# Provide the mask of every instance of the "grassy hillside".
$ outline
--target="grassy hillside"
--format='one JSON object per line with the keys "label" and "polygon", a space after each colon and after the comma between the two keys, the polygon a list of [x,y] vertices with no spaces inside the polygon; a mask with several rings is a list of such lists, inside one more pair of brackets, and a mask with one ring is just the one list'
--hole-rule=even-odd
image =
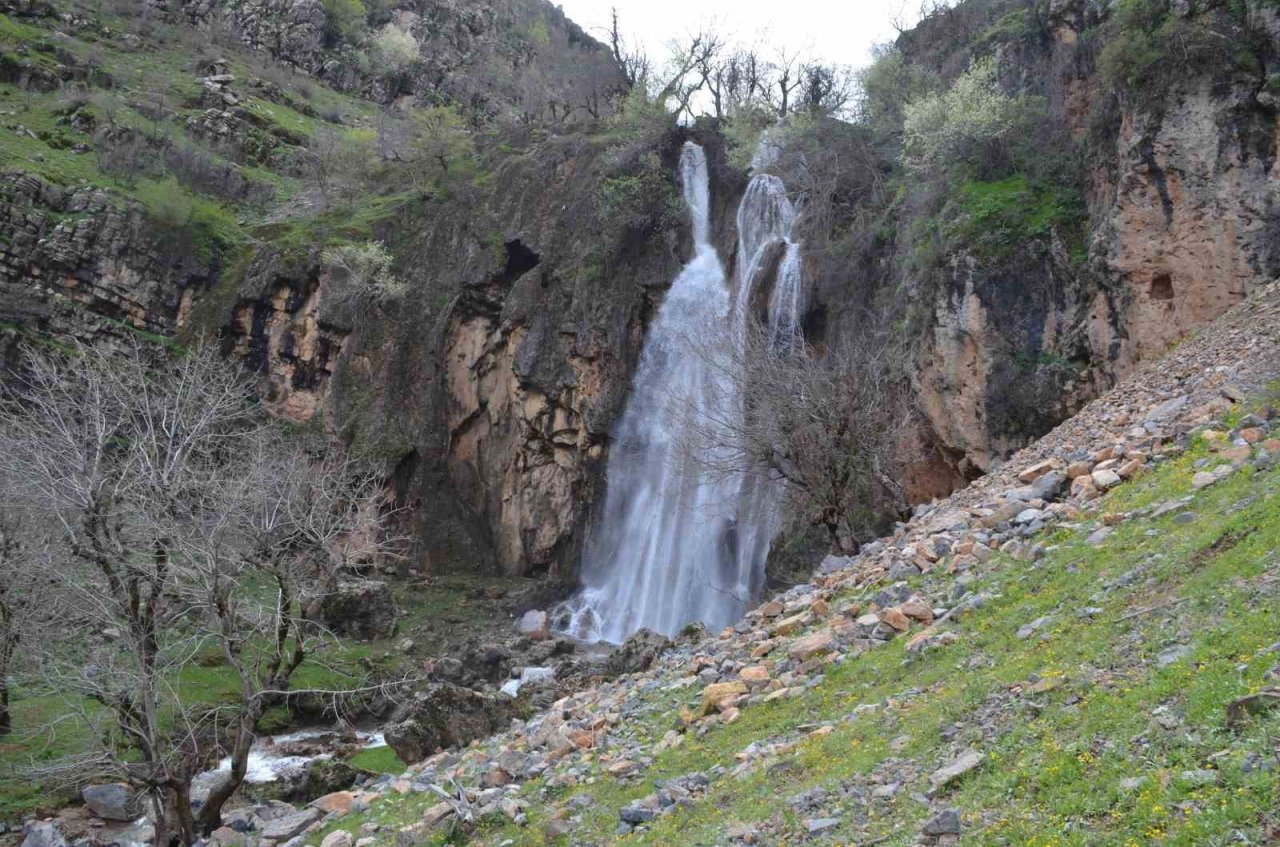
{"label": "grassy hillside", "polygon": [[[636,684],[604,749],[562,763],[523,787],[528,824],[520,827],[500,815],[480,823],[475,844],[547,844],[547,825],[574,812],[581,826],[553,843],[610,843],[618,831],[619,811],[670,779],[696,772],[711,776],[710,789],[618,840],[628,844],[722,844],[751,831],[759,843],[914,844],[926,820],[943,809],[958,810],[965,845],[1196,845],[1269,843],[1277,833],[1280,710],[1229,725],[1227,706],[1275,682],[1280,670],[1280,472],[1246,466],[1223,482],[1195,492],[1191,480],[1200,467],[1220,464],[1211,444],[1198,437],[1189,452],[1109,494],[1097,507],[1037,539],[1045,550],[1033,563],[1000,555],[961,581],[982,604],[946,627],[956,642],[912,653],[905,638],[829,665],[802,694],[753,705],[731,723],[686,728],[678,712],[697,707],[701,686],[673,685],[671,679]],[[378,824],[377,844],[394,844],[396,828],[418,820],[439,798],[420,794],[385,798],[364,814],[341,820],[307,838],[313,846],[335,827],[359,833],[363,824]],[[930,796],[930,776],[971,748],[982,757],[978,766]],[[640,750],[636,773],[620,778],[607,774],[608,764]],[[945,597],[958,590],[944,579],[919,577],[924,596]],[[833,601],[832,608],[869,603],[874,590]],[[675,727],[684,742],[664,751],[656,744]],[[583,784],[565,789],[563,773],[581,767]],[[467,839],[440,831],[432,844]]]}

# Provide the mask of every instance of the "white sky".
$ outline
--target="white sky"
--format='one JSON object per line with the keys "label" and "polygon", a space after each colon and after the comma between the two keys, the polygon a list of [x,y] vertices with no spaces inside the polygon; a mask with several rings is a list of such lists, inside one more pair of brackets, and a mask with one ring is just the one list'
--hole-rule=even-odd
{"label": "white sky", "polygon": [[741,42],[783,46],[790,51],[798,50],[829,62],[861,67],[869,61],[871,46],[895,38],[892,20],[909,17],[907,10],[919,9],[919,3],[902,0],[554,0],[568,16],[596,37],[605,40],[611,7],[617,6],[625,35],[641,41],[653,59],[666,59],[666,44],[674,37],[714,25],[716,30]]}

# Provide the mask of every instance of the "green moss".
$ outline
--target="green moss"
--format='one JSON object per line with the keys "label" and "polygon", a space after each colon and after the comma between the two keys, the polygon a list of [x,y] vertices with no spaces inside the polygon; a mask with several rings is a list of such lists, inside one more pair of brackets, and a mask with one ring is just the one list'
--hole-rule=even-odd
{"label": "green moss", "polygon": [[1030,184],[1026,176],[1019,174],[1002,180],[987,182],[970,179],[964,181],[943,210],[941,231],[949,243],[985,257],[1002,258],[1034,241],[1043,240],[1055,232],[1065,241],[1074,261],[1082,261],[1086,250],[1084,236],[1087,212],[1079,191],[1052,183]]}

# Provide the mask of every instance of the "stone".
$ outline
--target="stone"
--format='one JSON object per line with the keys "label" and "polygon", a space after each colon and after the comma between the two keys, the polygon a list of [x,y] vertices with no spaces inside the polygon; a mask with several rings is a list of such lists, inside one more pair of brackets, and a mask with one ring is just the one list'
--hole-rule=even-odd
{"label": "stone", "polygon": [[704,689],[698,715],[699,717],[708,715],[717,711],[719,704],[731,698],[749,693],[747,685],[739,680],[734,682],[716,683],[709,685]]}
{"label": "stone", "polygon": [[19,847],[67,847],[68,843],[57,824],[53,822],[35,822],[27,826],[24,831],[24,837]]}
{"label": "stone", "polygon": [[1018,474],[1018,478],[1021,482],[1029,484],[1033,482],[1051,471],[1055,469],[1055,460],[1049,459],[1034,464],[1028,467]]}
{"label": "stone", "polygon": [[142,805],[137,795],[131,787],[122,783],[89,785],[82,790],[82,799],[92,815],[109,821],[132,822],[142,815]]}
{"label": "stone", "polygon": [[672,640],[650,629],[641,629],[631,636],[609,656],[604,665],[605,675],[618,676],[648,670],[661,655],[672,647]]}
{"label": "stone", "polygon": [[803,662],[815,657],[825,655],[834,651],[837,647],[834,632],[830,629],[823,629],[798,639],[792,644],[789,650],[789,654],[793,659]]}
{"label": "stone", "polygon": [[900,611],[907,617],[926,625],[932,624],[934,617],[932,607],[927,603],[918,597],[912,597],[899,606]]}
{"label": "stone", "polygon": [[929,818],[925,823],[922,829],[922,833],[927,836],[934,837],[945,835],[958,835],[961,831],[961,821],[958,809],[951,808],[942,811]]}
{"label": "stone", "polygon": [[980,766],[985,757],[980,753],[972,748],[968,748],[949,764],[937,770],[929,777],[931,789],[935,793],[957,781],[965,775]]}
{"label": "stone", "polygon": [[1095,487],[1104,491],[1119,485],[1122,481],[1121,476],[1113,470],[1105,469],[1107,470],[1096,470],[1092,472],[1091,477]]}
{"label": "stone", "polygon": [[1173,664],[1191,655],[1192,650],[1189,646],[1183,645],[1175,645],[1161,651],[1156,658],[1156,664],[1160,667],[1165,667]]}
{"label": "stone", "polygon": [[906,631],[910,626],[910,620],[900,607],[890,607],[881,610],[877,613],[879,621],[891,627],[898,632]]}
{"label": "stone", "polygon": [[807,833],[811,836],[817,835],[828,831],[834,829],[839,826],[841,822],[841,818],[815,818],[806,820],[806,827]]}
{"label": "stone", "polygon": [[760,613],[762,617],[772,618],[777,617],[783,614],[784,608],[783,604],[775,600],[763,604],[760,608]]}
{"label": "stone", "polygon": [[1077,461],[1069,464],[1066,473],[1068,478],[1072,480],[1091,474],[1094,465],[1088,461]]}
{"label": "stone", "polygon": [[341,791],[326,795],[314,801],[311,805],[327,814],[333,814],[344,815],[349,813],[355,804],[356,795],[350,791]]}
{"label": "stone", "polygon": [[313,823],[319,820],[322,816],[321,810],[309,808],[281,816],[265,823],[261,831],[261,838],[278,842],[287,841],[301,834]]}
{"label": "stone", "polygon": [[506,696],[485,694],[448,683],[435,683],[418,693],[407,707],[407,715],[400,721],[387,727],[385,733],[387,742],[402,761],[409,763],[419,762],[441,749],[469,743],[473,740],[487,737],[506,727],[516,715],[516,703]]}
{"label": "stone", "polygon": [[1255,444],[1264,441],[1267,435],[1267,431],[1259,427],[1248,427],[1240,431],[1239,437],[1249,444]]}
{"label": "stone", "polygon": [[320,606],[320,620],[333,634],[361,640],[377,640],[393,637],[396,629],[398,613],[389,585],[385,582],[373,580],[350,580],[340,582],[336,588],[325,595]]}
{"label": "stone", "polygon": [[812,617],[808,611],[786,618],[777,623],[772,630],[773,636],[784,636],[792,634],[805,626],[811,621]]}
{"label": "stone", "polygon": [[739,678],[748,684],[755,683],[769,682],[770,676],[768,668],[762,665],[744,667],[739,673]]}
{"label": "stone", "polygon": [[320,847],[354,847],[354,837],[348,832],[344,830],[335,830],[324,837],[320,843]]}
{"label": "stone", "polygon": [[517,631],[523,636],[536,641],[547,640],[550,636],[549,617],[546,611],[540,610],[529,610],[517,621]]}
{"label": "stone", "polygon": [[616,778],[627,776],[632,773],[637,769],[637,765],[629,760],[623,759],[618,761],[611,763],[606,767],[606,772],[610,775]]}
{"label": "stone", "polygon": [[1022,640],[1029,638],[1051,623],[1054,619],[1050,616],[1043,616],[1028,623],[1019,628],[1016,633],[1016,637]]}

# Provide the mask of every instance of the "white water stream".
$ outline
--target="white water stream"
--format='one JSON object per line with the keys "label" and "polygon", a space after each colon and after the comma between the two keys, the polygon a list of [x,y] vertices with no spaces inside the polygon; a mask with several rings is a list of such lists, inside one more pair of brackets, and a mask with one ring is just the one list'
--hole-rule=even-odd
{"label": "white water stream", "polygon": [[717,462],[690,458],[687,448],[691,420],[704,427],[742,415],[733,377],[708,359],[707,351],[744,343],[750,323],[751,295],[772,245],[786,245],[769,306],[770,333],[777,340],[798,338],[801,303],[800,249],[789,240],[796,214],[779,179],[763,174],[752,179],[738,212],[738,274],[733,298],[722,263],[710,241],[710,191],[706,156],[701,147],[687,142],[679,160],[684,197],[690,212],[695,246],[694,256],[673,282],[646,340],[628,404],[613,434],[603,515],[583,558],[582,589],[557,615],[557,622],[567,633],[586,640],[619,643],[643,627],[671,636],[693,621],[715,628],[737,619],[763,583],[765,561],[778,524],[779,490],[775,484],[748,470],[731,474],[707,472]]}

